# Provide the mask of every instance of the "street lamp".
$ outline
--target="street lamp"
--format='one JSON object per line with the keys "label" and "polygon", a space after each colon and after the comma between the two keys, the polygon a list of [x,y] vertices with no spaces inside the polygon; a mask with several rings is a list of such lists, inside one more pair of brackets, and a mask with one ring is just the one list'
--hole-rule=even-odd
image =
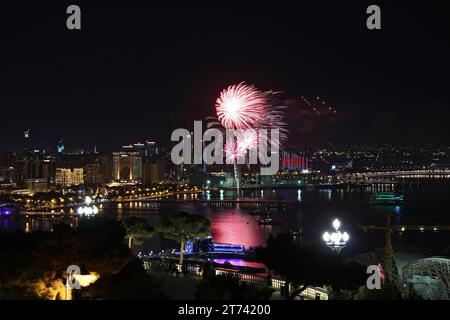
{"label": "street lamp", "polygon": [[329,248],[337,253],[339,253],[343,247],[345,247],[347,243],[349,240],[349,235],[346,231],[342,233],[339,229],[341,225],[340,221],[336,218],[332,223],[334,230],[334,232],[330,233],[329,232],[325,232],[322,237],[324,242]]}

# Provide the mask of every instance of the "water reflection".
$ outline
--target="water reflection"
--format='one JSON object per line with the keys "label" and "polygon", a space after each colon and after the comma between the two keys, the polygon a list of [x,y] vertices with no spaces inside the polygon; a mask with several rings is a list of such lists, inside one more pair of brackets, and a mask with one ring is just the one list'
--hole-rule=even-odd
{"label": "water reflection", "polygon": [[[274,199],[292,200],[286,209],[270,210],[271,218],[280,224],[262,226],[250,212],[256,207],[243,204],[238,208],[231,202],[226,205],[187,202],[174,204],[160,204],[141,202],[106,204],[100,210],[101,215],[121,220],[131,214],[147,218],[151,225],[157,225],[161,220],[178,211],[185,211],[206,216],[212,221],[212,234],[216,242],[239,244],[249,247],[264,245],[269,234],[291,231],[302,232],[300,237],[306,241],[321,241],[321,235],[331,219],[338,217],[346,221],[353,238],[346,250],[352,250],[354,246],[383,246],[384,236],[376,232],[364,233],[357,226],[361,224],[382,224],[387,213],[396,213],[393,223],[400,223],[407,218],[416,218],[446,225],[450,224],[450,216],[446,214],[448,206],[448,196],[450,188],[438,190],[447,190],[446,196],[434,193],[437,188],[434,184],[428,186],[421,181],[421,189],[400,189],[398,185],[387,184],[387,189],[394,189],[405,194],[405,206],[371,206],[368,201],[374,191],[383,188],[375,185],[368,187],[371,191],[366,193],[364,188],[356,189],[341,188],[321,191],[302,188],[253,190],[241,190],[239,198]],[[57,217],[51,218],[21,217],[0,218],[0,228],[4,230],[17,230],[26,231],[43,230],[50,231],[55,223],[64,222],[76,227],[79,220],[75,217]],[[237,195],[233,190],[211,190],[209,193],[186,195],[187,200],[198,198],[199,200],[214,199],[220,200],[235,199]],[[175,247],[174,243],[166,240],[158,234],[144,244],[143,252]],[[403,235],[404,242],[416,241],[422,243],[425,236],[447,244],[449,240],[441,241],[449,235],[442,232],[437,234],[413,233]],[[265,205],[259,205],[260,215],[264,215],[266,211]],[[172,198],[182,200],[184,196],[177,195]]]}
{"label": "water reflection", "polygon": [[228,211],[217,212],[213,213],[210,218],[211,220],[211,231],[215,242],[221,243],[238,244],[243,245],[247,248],[264,245],[266,240],[264,232],[254,217],[250,215],[237,210],[226,210]]}

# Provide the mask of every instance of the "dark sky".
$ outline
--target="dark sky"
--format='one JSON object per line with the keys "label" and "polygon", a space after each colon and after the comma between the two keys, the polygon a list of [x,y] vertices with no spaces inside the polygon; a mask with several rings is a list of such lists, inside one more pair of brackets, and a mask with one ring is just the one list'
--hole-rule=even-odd
{"label": "dark sky", "polygon": [[[33,2],[2,6],[0,13],[0,69],[1,151],[21,147],[23,131],[30,127],[33,141],[37,146],[53,147],[58,139],[64,138],[68,149],[84,148],[113,149],[123,144],[151,139],[163,144],[168,144],[173,117],[178,127],[192,126],[192,121],[214,115],[214,101],[221,89],[231,84],[245,81],[265,90],[270,89],[281,91],[287,105],[291,132],[290,142],[299,146],[326,142],[353,143],[448,144],[450,133],[448,122],[450,117],[449,78],[449,14],[441,0],[416,3],[405,1],[374,2],[358,1],[332,1],[246,2],[209,2],[209,6],[190,2],[168,4],[164,6],[134,1],[121,1],[121,5],[108,2],[85,3],[60,1],[52,5]],[[317,116],[298,102],[301,95],[308,97],[320,96],[336,109],[337,113]],[[66,6],[79,3],[82,11],[82,31],[66,30]],[[366,9],[369,4],[379,4],[382,11],[382,30],[371,31],[366,28]]]}

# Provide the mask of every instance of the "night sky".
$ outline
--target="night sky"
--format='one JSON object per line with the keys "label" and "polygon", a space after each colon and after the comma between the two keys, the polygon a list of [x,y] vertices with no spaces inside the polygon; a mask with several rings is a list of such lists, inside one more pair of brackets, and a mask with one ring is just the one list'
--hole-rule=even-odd
{"label": "night sky", "polygon": [[[100,151],[116,149],[121,145],[150,139],[167,146],[172,127],[190,127],[194,121],[214,115],[214,103],[219,91],[228,85],[245,81],[265,90],[282,91],[283,102],[287,105],[291,144],[301,146],[331,142],[343,144],[364,143],[426,144],[447,145],[450,137],[449,121],[450,115],[449,64],[450,18],[443,1],[424,1],[420,3],[405,1],[374,2],[357,1],[324,1],[254,2],[243,5],[240,1],[203,5],[191,2],[162,6],[122,0],[120,5],[104,2],[95,4],[59,1],[52,5],[34,1],[29,4],[3,5],[0,11],[0,64],[1,152],[21,147],[24,129],[31,128],[31,136],[36,147],[53,148],[59,138],[64,138],[68,150],[84,149],[91,150],[95,144]],[[302,95],[313,99],[318,95],[336,110],[335,114],[315,114],[299,102]],[[66,9],[69,4],[79,4],[82,11],[82,31],[69,31],[66,27]],[[382,11],[382,30],[369,31],[366,27],[366,9],[369,4],[379,4]]]}

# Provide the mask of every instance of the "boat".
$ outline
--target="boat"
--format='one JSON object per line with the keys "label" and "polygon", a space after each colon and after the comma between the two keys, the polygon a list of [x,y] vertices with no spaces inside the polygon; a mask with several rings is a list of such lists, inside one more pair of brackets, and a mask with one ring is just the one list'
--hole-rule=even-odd
{"label": "boat", "polygon": [[274,203],[272,204],[268,204],[267,207],[268,210],[273,209],[286,209],[287,207],[288,206],[284,203]]}
{"label": "boat", "polygon": [[217,253],[243,253],[245,249],[243,245],[230,244],[226,243],[213,243],[213,248],[212,252]]}
{"label": "boat", "polygon": [[373,194],[370,199],[370,203],[373,205],[399,205],[404,203],[405,199],[404,200],[404,195],[395,194],[394,192],[378,192],[374,194]]}

